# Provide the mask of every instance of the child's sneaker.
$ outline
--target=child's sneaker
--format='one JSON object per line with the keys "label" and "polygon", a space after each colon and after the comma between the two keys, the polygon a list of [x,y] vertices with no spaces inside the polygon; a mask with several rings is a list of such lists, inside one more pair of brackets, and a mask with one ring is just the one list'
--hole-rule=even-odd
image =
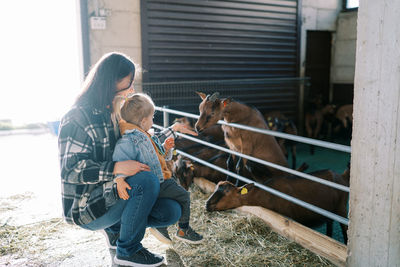
{"label": "child's sneaker", "polygon": [[169,235],[167,227],[162,227],[164,228],[150,228],[150,232],[161,242],[170,245],[172,244],[172,241]]}
{"label": "child's sneaker", "polygon": [[177,238],[185,242],[188,242],[194,244],[198,244],[202,242],[203,240],[203,236],[197,233],[189,226],[187,229],[178,228],[176,235]]}

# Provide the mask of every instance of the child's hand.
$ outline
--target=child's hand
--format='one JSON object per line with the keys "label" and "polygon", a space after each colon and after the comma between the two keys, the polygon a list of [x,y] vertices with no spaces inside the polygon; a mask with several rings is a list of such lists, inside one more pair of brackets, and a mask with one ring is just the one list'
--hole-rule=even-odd
{"label": "child's hand", "polygon": [[163,145],[165,150],[168,151],[175,146],[174,139],[173,137],[169,137],[171,138],[167,138],[165,141]]}
{"label": "child's hand", "polygon": [[129,199],[129,195],[127,191],[127,189],[131,190],[131,188],[129,184],[125,181],[125,177],[118,177],[120,178],[116,178],[115,181],[117,185],[117,191],[120,198],[124,200],[128,200]]}

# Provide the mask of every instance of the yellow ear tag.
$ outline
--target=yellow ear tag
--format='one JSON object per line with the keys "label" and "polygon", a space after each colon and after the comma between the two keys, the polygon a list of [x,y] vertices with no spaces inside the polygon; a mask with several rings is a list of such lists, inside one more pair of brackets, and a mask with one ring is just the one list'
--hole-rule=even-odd
{"label": "yellow ear tag", "polygon": [[177,151],[175,150],[173,150],[173,155],[176,156],[177,155]]}
{"label": "yellow ear tag", "polygon": [[241,195],[244,195],[248,193],[248,192],[247,188],[243,187],[245,188],[242,188],[241,193]]}

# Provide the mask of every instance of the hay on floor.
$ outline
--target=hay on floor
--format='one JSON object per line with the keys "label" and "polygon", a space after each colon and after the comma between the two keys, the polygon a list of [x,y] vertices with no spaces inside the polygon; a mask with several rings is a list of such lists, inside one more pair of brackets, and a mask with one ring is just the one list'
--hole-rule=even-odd
{"label": "hay on floor", "polygon": [[241,214],[234,211],[210,212],[205,211],[205,204],[208,194],[203,194],[197,185],[192,185],[191,190],[191,226],[204,236],[204,242],[199,245],[192,245],[181,242],[177,239],[174,240],[173,249],[178,252],[183,262],[187,266],[334,266],[328,261],[311,252],[297,244],[271,231],[262,220],[254,216]]}

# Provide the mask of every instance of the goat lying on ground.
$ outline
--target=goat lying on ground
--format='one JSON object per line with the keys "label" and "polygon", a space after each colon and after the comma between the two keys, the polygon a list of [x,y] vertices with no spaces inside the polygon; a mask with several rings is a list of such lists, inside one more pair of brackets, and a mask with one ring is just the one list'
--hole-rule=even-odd
{"label": "goat lying on ground", "polygon": [[[196,131],[200,133],[206,129],[216,124],[218,120],[222,119],[229,123],[234,123],[246,125],[259,128],[269,129],[263,117],[259,111],[244,104],[234,101],[230,98],[222,99],[218,98],[219,94],[215,92],[212,96],[197,92],[197,94],[201,97],[202,101],[199,106],[200,116],[195,125]],[[287,161],[275,138],[275,137],[228,126],[223,125],[222,128],[227,146],[232,150],[283,166],[288,167]],[[275,175],[285,175],[282,171],[243,159],[239,159],[236,165],[236,171],[239,175],[243,175],[244,166],[250,171],[253,180],[262,182]],[[232,171],[234,168],[232,159],[229,158],[227,164],[228,170]]]}
{"label": "goat lying on ground", "polygon": [[[335,105],[329,104],[320,109],[312,109],[306,112],[305,115],[305,126],[307,134],[308,137],[311,138],[318,139],[321,131],[322,126],[324,122],[324,118],[328,115],[334,115]],[[311,154],[314,154],[314,146],[312,145],[311,144],[310,149]]]}
{"label": "goat lying on ground", "polygon": [[[279,111],[273,111],[265,114],[264,115],[265,120],[268,126],[271,130],[285,133],[293,135],[298,135],[297,129],[293,121],[289,119]],[[277,141],[283,152],[286,158],[288,158],[288,152],[286,148],[286,144],[291,148],[292,158],[292,168],[295,169],[296,167],[296,143],[291,140],[286,140],[283,138],[277,138]]]}
{"label": "goat lying on ground", "polygon": [[[327,235],[332,237],[332,220],[288,201],[272,194],[257,187],[252,184],[247,184],[241,187],[237,187],[227,181],[223,181],[218,183],[214,192],[209,198],[206,203],[206,207],[207,211],[219,211],[236,208],[244,205],[253,206],[260,206],[271,210],[291,218],[300,223],[310,226],[317,225],[322,222],[327,222]],[[266,185],[267,186],[294,197],[339,215],[343,217],[347,217],[347,205],[348,193],[305,179],[299,178],[292,176],[271,179]],[[341,175],[329,170],[319,170],[309,174],[340,184],[347,186],[349,185],[349,170],[347,170]],[[347,242],[347,226],[341,223],[341,228],[345,243]]]}

